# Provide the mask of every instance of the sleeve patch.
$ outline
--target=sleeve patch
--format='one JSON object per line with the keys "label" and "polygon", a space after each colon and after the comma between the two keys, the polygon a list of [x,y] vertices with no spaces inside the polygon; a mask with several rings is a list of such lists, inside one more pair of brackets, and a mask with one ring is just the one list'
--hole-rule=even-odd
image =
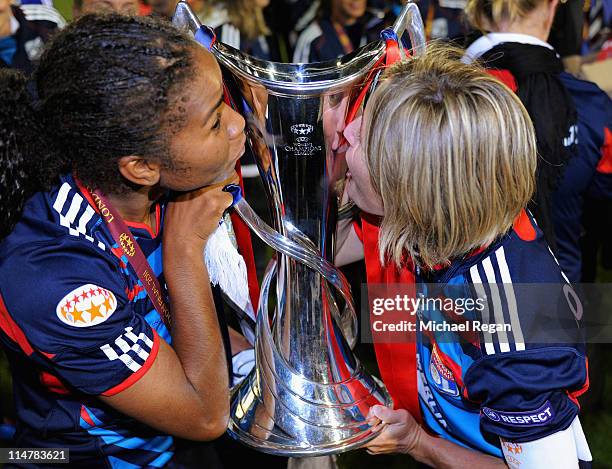
{"label": "sleeve patch", "polygon": [[482,410],[483,414],[489,419],[494,422],[516,427],[524,427],[543,426],[554,420],[554,411],[550,401],[546,401],[541,407],[533,411],[519,412],[511,412],[495,410],[488,407],[483,407]]}
{"label": "sleeve patch", "polygon": [[90,327],[104,322],[117,310],[117,300],[114,294],[108,290],[92,284],[85,284],[73,290],[60,300],[56,308],[57,317],[64,323],[70,326],[79,327]]}

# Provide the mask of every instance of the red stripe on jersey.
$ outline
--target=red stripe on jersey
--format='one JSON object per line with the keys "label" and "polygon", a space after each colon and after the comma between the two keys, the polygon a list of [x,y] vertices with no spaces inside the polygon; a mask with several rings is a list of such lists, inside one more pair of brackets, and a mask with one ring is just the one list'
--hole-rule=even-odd
{"label": "red stripe on jersey", "polygon": [[153,228],[146,223],[138,222],[132,222],[125,220],[125,223],[128,227],[146,230],[148,232],[152,239],[156,238],[160,230],[160,208],[159,203],[155,205],[155,227]]}
{"label": "red stripe on jersey", "polygon": [[141,292],[145,290],[143,286],[140,284],[136,284],[133,289],[126,288],[125,290],[129,301],[131,301]]}
{"label": "red stripe on jersey", "polygon": [[0,295],[0,329],[12,340],[19,345],[19,346],[24,353],[29,356],[35,352],[33,348],[27,339],[24,333],[8,313],[2,297]]}
{"label": "red stripe on jersey", "polygon": [[71,394],[71,393],[62,381],[58,377],[47,372],[41,372],[39,377],[41,384],[47,388],[50,392],[63,395],[67,395]]}
{"label": "red stripe on jersey", "polygon": [[470,402],[475,404],[479,404],[483,402],[482,400],[478,401],[474,400],[470,398],[468,392],[467,387],[464,386],[462,389],[462,395],[464,399]]}
{"label": "red stripe on jersey", "polygon": [[80,417],[88,424],[93,427],[95,427],[96,426],[94,422],[91,417],[83,405],[81,408]]}
{"label": "red stripe on jersey", "polygon": [[575,391],[571,392],[567,391],[568,396],[580,409],[580,405],[577,398],[586,392],[589,388],[590,384],[589,377],[588,362],[588,358],[585,358],[586,372],[586,379],[584,385],[579,389]]}
{"label": "red stripe on jersey", "polygon": [[602,155],[597,167],[597,172],[608,174],[612,174],[612,131],[606,127],[604,130],[604,143],[601,149],[601,153]]}
{"label": "red stripe on jersey", "polygon": [[148,358],[139,370],[134,373],[121,383],[100,394],[104,396],[113,396],[128,388],[144,376],[146,372],[150,369],[154,362],[159,349],[160,339],[155,329],[152,329],[154,337],[153,340],[153,346]]}
{"label": "red stripe on jersey", "polygon": [[529,217],[524,209],[523,209],[515,220],[513,226],[514,230],[520,238],[524,241],[532,241],[536,239],[536,231]]}

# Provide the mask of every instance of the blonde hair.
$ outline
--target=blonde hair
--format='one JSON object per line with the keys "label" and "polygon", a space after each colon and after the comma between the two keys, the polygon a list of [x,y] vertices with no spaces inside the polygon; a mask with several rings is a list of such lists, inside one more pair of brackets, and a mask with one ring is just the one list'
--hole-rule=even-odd
{"label": "blonde hair", "polygon": [[464,64],[459,61],[462,51],[433,45],[425,55],[395,65],[387,73],[384,80],[373,94],[366,108],[364,150],[373,188],[382,198],[385,213],[379,237],[381,260],[389,259],[400,265],[406,253],[425,268],[446,263],[488,243],[507,231],[533,194],[536,165],[536,146],[534,130],[530,118],[520,101],[509,89],[478,66]]}
{"label": "blonde hair", "polygon": [[526,16],[538,6],[546,0],[468,0],[465,9],[466,16],[470,24],[474,27],[482,31],[490,31],[497,30],[500,24],[506,22],[511,23]]}
{"label": "blonde hair", "polygon": [[243,34],[250,40],[254,39],[262,35],[269,35],[270,31],[266,24],[263,13],[263,9],[256,6],[254,0],[220,0],[217,2],[210,2],[206,1],[202,9],[198,14],[202,17],[208,16],[214,7],[218,5],[223,6],[228,12],[230,22]]}

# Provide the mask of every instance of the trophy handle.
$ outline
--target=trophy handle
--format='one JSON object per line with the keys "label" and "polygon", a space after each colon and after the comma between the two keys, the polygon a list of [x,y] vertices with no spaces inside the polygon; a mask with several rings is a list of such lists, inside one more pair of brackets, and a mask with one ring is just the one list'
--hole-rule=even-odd
{"label": "trophy handle", "polygon": [[[404,32],[407,32],[409,35],[414,55],[421,55],[425,53],[426,41],[425,30],[422,18],[418,7],[415,3],[409,2],[402,9],[392,28],[400,40]],[[403,59],[405,58],[403,48],[400,46],[400,53]]]}
{"label": "trophy handle", "polygon": [[315,247],[300,243],[279,233],[264,222],[253,210],[243,197],[240,186],[233,184],[223,187],[223,191],[230,193],[233,199],[231,206],[242,219],[259,238],[275,250],[293,259],[306,265],[317,272],[335,287],[341,294],[345,302],[345,306],[350,314],[344,320],[349,336],[347,340],[352,348],[356,344],[357,336],[357,316],[352,298],[350,284],[342,272],[327,260],[323,258]]}

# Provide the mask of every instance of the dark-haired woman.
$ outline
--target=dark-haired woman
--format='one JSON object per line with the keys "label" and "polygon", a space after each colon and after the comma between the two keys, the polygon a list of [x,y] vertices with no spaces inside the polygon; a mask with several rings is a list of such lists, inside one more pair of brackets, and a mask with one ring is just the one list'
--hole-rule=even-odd
{"label": "dark-haired woman", "polygon": [[71,467],[163,467],[173,458],[173,436],[196,440],[212,440],[225,432],[228,416],[228,375],[222,334],[201,253],[232,198],[220,188],[235,177],[234,166],[244,149],[243,119],[223,103],[221,73],[213,57],[191,39],[159,20],[113,16],[85,16],[58,34],[45,51],[32,82],[13,72],[0,75],[0,142],[2,241],[0,245],[0,340],[11,362],[18,422],[14,447],[69,448]]}

